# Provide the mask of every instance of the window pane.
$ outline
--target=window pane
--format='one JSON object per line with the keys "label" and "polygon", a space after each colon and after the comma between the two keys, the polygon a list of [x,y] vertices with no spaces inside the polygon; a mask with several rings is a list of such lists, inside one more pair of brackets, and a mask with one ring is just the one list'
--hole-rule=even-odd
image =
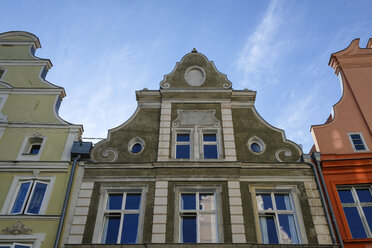
{"label": "window pane", "polygon": [[40,210],[45,193],[46,192],[47,184],[43,183],[36,182],[36,184],[33,190],[32,196],[28,206],[27,213],[38,214]]}
{"label": "window pane", "polygon": [[182,210],[195,210],[196,208],[196,198],[195,194],[181,194],[181,204]]}
{"label": "window pane", "polygon": [[356,144],[355,147],[356,150],[365,150],[365,146],[364,145],[360,145]]}
{"label": "window pane", "polygon": [[19,244],[15,244],[14,248],[29,248],[32,246],[30,245],[25,245]]}
{"label": "window pane", "polygon": [[134,153],[139,153],[142,149],[142,145],[138,143],[137,143],[133,145],[131,149],[131,152]]}
{"label": "window pane", "polygon": [[369,189],[356,189],[357,194],[360,202],[372,202],[372,197],[370,192]]}
{"label": "window pane", "polygon": [[189,159],[190,157],[190,145],[176,145],[176,158],[179,159]]}
{"label": "window pane", "polygon": [[367,238],[367,236],[362,223],[360,216],[356,207],[344,207],[345,216],[346,216],[349,227],[353,238]]}
{"label": "window pane", "polygon": [[372,230],[372,207],[363,207],[363,211],[367,222],[369,226],[370,230]]}
{"label": "window pane", "polygon": [[108,210],[120,210],[122,208],[122,204],[123,196],[122,194],[110,194],[109,197],[107,207]]}
{"label": "window pane", "polygon": [[138,209],[140,208],[141,194],[139,193],[128,193],[126,198],[125,209],[129,210],[134,209]]}
{"label": "window pane", "polygon": [[32,145],[30,149],[30,154],[31,154],[35,155],[39,153],[41,146],[42,145]]}
{"label": "window pane", "polygon": [[250,146],[251,150],[256,153],[260,153],[262,150],[261,146],[257,143],[252,143]]}
{"label": "window pane", "polygon": [[279,244],[277,232],[274,219],[274,216],[261,216],[260,219],[260,224],[261,228],[262,238],[263,243],[268,244]]}
{"label": "window pane", "polygon": [[276,209],[277,208],[279,210],[290,210],[292,209],[290,201],[289,195],[285,194],[275,194]]}
{"label": "window pane", "polygon": [[279,214],[280,229],[282,241],[282,243],[287,244],[297,244],[299,243],[298,239],[297,234],[295,223],[293,216],[294,215],[288,214]]}
{"label": "window pane", "polygon": [[355,139],[354,141],[353,139],[353,143],[356,145],[363,145],[363,141],[360,139]]}
{"label": "window pane", "polygon": [[354,203],[354,200],[352,195],[351,190],[347,189],[341,189],[343,190],[338,190],[338,192],[340,199],[342,203]]}
{"label": "window pane", "polygon": [[120,223],[120,216],[108,216],[106,219],[105,223],[104,234],[102,243],[109,244],[116,244],[117,242],[118,235]]}
{"label": "window pane", "polygon": [[215,199],[214,194],[199,194],[199,209],[202,210],[214,210],[215,208]]}
{"label": "window pane", "polygon": [[258,208],[260,210],[272,210],[273,208],[271,197],[271,195],[269,194],[258,194],[256,197]]}
{"label": "window pane", "polygon": [[182,241],[180,242],[187,243],[195,243],[197,242],[196,229],[196,216],[182,216],[181,225],[182,223]]}
{"label": "window pane", "polygon": [[217,242],[217,237],[216,222],[216,218],[214,214],[201,214],[200,216],[199,214],[200,230],[200,243],[213,243]]}
{"label": "window pane", "polygon": [[217,149],[217,145],[204,145],[204,159],[217,159],[218,157]]}
{"label": "window pane", "polygon": [[350,135],[353,140],[356,139],[361,139],[361,136],[358,134],[352,134]]}
{"label": "window pane", "polygon": [[11,213],[18,213],[22,212],[22,208],[27,196],[31,183],[32,182],[23,182],[25,183],[21,183],[21,185],[19,189],[18,194],[14,203]]}
{"label": "window pane", "polygon": [[190,134],[186,133],[188,134],[177,134],[177,140],[175,141],[180,142],[189,142],[190,140]]}
{"label": "window pane", "polygon": [[124,215],[122,231],[121,242],[123,244],[135,244],[137,241],[138,226],[139,214],[126,214]]}
{"label": "window pane", "polygon": [[210,142],[215,142],[217,141],[216,134],[203,134],[203,141]]}

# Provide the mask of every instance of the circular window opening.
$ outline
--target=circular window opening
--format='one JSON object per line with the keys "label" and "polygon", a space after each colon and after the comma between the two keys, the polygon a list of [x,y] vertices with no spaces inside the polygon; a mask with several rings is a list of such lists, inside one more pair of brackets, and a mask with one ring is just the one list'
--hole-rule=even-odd
{"label": "circular window opening", "polygon": [[258,153],[262,152],[262,147],[257,143],[255,142],[251,144],[250,147],[253,152]]}
{"label": "circular window opening", "polygon": [[127,146],[128,152],[134,155],[138,155],[144,151],[145,147],[145,142],[142,138],[138,137],[134,137],[136,138],[133,138],[129,141]]}
{"label": "circular window opening", "polygon": [[131,151],[131,152],[135,154],[141,152],[143,148],[142,144],[138,143],[136,143],[132,146]]}

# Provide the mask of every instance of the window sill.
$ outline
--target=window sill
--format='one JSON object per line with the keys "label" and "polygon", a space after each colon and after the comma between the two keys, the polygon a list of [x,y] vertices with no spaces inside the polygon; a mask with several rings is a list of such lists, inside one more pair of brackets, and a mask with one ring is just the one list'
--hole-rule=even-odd
{"label": "window sill", "polygon": [[0,215],[0,220],[17,219],[31,219],[48,220],[56,220],[60,219],[60,216],[58,215]]}
{"label": "window sill", "polygon": [[366,238],[364,239],[346,239],[342,241],[345,243],[359,243],[372,244],[372,238]]}

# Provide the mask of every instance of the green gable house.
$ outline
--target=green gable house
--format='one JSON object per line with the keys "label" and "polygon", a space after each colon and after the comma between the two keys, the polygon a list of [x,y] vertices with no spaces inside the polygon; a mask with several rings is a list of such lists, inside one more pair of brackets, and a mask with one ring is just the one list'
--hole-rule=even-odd
{"label": "green gable house", "polygon": [[[207,247],[211,248],[262,247],[337,247],[332,237],[332,232],[328,225],[316,177],[310,163],[303,162],[304,156],[299,145],[285,138],[284,131],[269,125],[255,110],[256,91],[247,90],[234,90],[226,75],[220,73],[208,58],[194,49],[191,53],[186,54],[170,73],[160,83],[160,90],[144,89],[136,92],[138,108],[130,119],[121,125],[108,131],[107,138],[97,143],[90,153],[90,160],[80,164],[70,200],[70,207],[62,239],[63,247],[74,248],[128,247],[145,248]],[[8,189],[15,172],[9,171],[5,177],[9,182],[4,194],[14,194]],[[15,216],[6,218],[7,226],[15,222]],[[18,151],[22,141],[29,133],[25,133],[19,140]],[[10,202],[4,209],[11,212],[12,206]],[[8,107],[2,111],[10,119]],[[31,227],[32,219],[23,222]],[[42,137],[48,135],[49,142],[49,134],[41,132]],[[39,178],[43,175],[40,168]]]}
{"label": "green gable house", "polygon": [[65,95],[65,90],[45,80],[45,76],[52,65],[49,59],[42,59],[35,56],[35,50],[41,47],[39,40],[35,35],[25,32],[9,32],[0,34],[0,248],[13,248],[38,247],[49,248],[53,247],[55,242],[65,196],[70,174],[70,155],[72,144],[80,138],[83,126],[70,124],[59,117],[58,110],[61,102]]}

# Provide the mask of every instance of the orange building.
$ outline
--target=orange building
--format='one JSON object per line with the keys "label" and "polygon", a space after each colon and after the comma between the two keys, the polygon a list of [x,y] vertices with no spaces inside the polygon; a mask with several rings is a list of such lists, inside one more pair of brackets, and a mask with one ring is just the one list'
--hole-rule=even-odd
{"label": "orange building", "polygon": [[311,131],[314,141],[313,156],[323,172],[324,181],[333,211],[333,217],[338,227],[334,232],[340,236],[345,247],[372,247],[372,126],[372,37],[365,48],[359,48],[359,39],[355,39],[347,48],[331,55],[329,65],[334,69],[340,80],[342,91],[342,97],[334,106],[334,111],[325,124],[312,126]]}

